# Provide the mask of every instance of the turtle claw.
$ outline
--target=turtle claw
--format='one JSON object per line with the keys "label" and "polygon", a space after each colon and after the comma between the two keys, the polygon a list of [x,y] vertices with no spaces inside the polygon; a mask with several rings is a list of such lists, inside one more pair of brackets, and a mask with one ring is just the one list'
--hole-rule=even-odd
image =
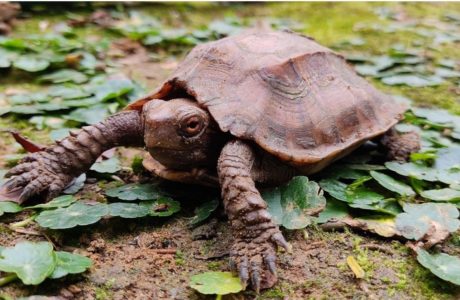
{"label": "turtle claw", "polygon": [[244,257],[239,265],[238,270],[240,281],[244,289],[246,288],[249,279],[248,262],[247,257]]}
{"label": "turtle claw", "polygon": [[258,262],[253,262],[251,265],[251,285],[256,292],[257,293],[261,292],[260,291],[261,285],[261,278],[260,274],[261,270],[261,264]]}
{"label": "turtle claw", "polygon": [[271,236],[271,240],[277,245],[281,247],[287,251],[288,253],[292,252],[292,247],[285,239],[281,232],[278,232]]}
{"label": "turtle claw", "polygon": [[29,155],[7,173],[5,177],[12,177],[0,187],[0,201],[13,201],[18,203],[22,203],[34,196],[46,191],[47,200],[48,200],[58,195],[67,185],[71,181],[73,177],[69,175],[56,172],[51,160],[46,158],[46,152],[38,152]]}
{"label": "turtle claw", "polygon": [[281,246],[286,249],[291,248],[277,228],[272,228],[272,229],[258,237],[250,239],[248,238],[238,238],[233,245],[230,259],[231,265],[236,266],[243,287],[247,286],[249,279],[252,288],[258,293],[263,289],[269,288],[275,284],[277,280],[276,257],[276,250],[277,246]]}
{"label": "turtle claw", "polygon": [[267,255],[264,259],[266,266],[267,264],[268,269],[275,277],[277,276],[276,261],[276,256],[274,255]]}

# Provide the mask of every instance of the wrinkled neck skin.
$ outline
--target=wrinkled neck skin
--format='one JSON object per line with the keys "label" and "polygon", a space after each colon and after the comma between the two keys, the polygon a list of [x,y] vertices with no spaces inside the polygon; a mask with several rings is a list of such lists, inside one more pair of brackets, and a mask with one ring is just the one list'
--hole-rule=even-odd
{"label": "wrinkled neck skin", "polygon": [[[226,140],[225,134],[220,131],[218,126],[208,112],[200,107],[194,100],[182,98],[167,101],[161,100],[153,100],[147,103],[144,107],[142,113],[144,128],[144,140],[146,148],[155,160],[156,160],[168,169],[181,170],[190,170],[194,168],[204,168],[215,169],[220,152]],[[186,128],[190,124],[192,128]],[[193,131],[191,134],[187,130]]]}

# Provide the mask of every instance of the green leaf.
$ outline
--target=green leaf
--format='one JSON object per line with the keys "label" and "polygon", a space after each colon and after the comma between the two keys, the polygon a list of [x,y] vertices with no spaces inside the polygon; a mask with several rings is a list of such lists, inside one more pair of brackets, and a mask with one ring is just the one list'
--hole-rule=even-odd
{"label": "green leaf", "polygon": [[106,105],[95,105],[88,108],[80,108],[73,111],[68,115],[63,117],[66,119],[88,124],[94,124],[98,123],[102,121],[109,116],[110,113]]}
{"label": "green leaf", "polygon": [[54,72],[50,74],[41,76],[38,80],[44,82],[60,83],[71,82],[78,84],[85,83],[88,79],[88,77],[84,74],[80,72],[70,69],[61,69],[61,70]]}
{"label": "green leaf", "polygon": [[274,222],[283,226],[289,229],[297,229],[304,228],[312,222],[311,216],[318,213],[323,210],[326,204],[326,200],[318,184],[313,181],[309,181],[307,177],[303,176],[299,176],[294,178],[288,183],[278,188],[265,191],[262,196],[266,201],[269,207],[268,210],[271,215]]}
{"label": "green leaf", "polygon": [[53,271],[56,265],[56,257],[54,253],[52,245],[48,242],[42,242],[34,243],[26,241],[24,242],[20,242],[13,247],[2,249],[0,260],[0,270],[9,273],[15,273],[21,280],[24,284],[33,285],[37,285],[44,281]]}
{"label": "green leaf", "polygon": [[358,178],[350,184],[347,187],[347,191],[351,192],[352,191],[362,187],[364,183],[371,180],[372,178],[371,176],[367,176],[368,175]]}
{"label": "green leaf", "polygon": [[435,71],[435,75],[440,77],[447,78],[459,78],[460,76],[460,72],[446,68],[436,68]]}
{"label": "green leaf", "polygon": [[460,191],[458,190],[453,189],[449,188],[444,188],[442,189],[426,190],[421,192],[420,195],[425,198],[428,199],[435,201],[447,201],[460,200]]}
{"label": "green leaf", "polygon": [[416,250],[417,254],[417,259],[420,264],[429,270],[438,277],[442,279],[450,282],[457,285],[460,285],[460,258],[442,253],[436,254],[431,254],[423,249],[419,248]]}
{"label": "green leaf", "polygon": [[348,202],[346,191],[347,185],[335,179],[324,179],[319,182],[319,184],[323,190],[336,199],[343,201]]}
{"label": "green leaf", "polygon": [[138,174],[142,173],[145,169],[143,165],[143,157],[141,156],[136,155],[133,159],[132,164],[131,162],[131,167],[133,171],[134,174]]}
{"label": "green leaf", "polygon": [[154,200],[159,198],[164,195],[152,184],[144,184],[134,183],[118,187],[109,189],[105,191],[105,194],[110,197],[118,198],[119,199],[128,201],[139,200]]}
{"label": "green leaf", "polygon": [[377,170],[384,170],[385,168],[385,167],[381,165],[367,164],[346,164],[347,167],[356,170],[362,170],[366,171]]}
{"label": "green leaf", "polygon": [[55,279],[63,277],[69,274],[77,274],[83,272],[90,267],[91,267],[92,263],[91,259],[81,255],[69,253],[70,252],[57,251],[56,253],[55,251],[57,264],[53,272],[49,277]]}
{"label": "green leaf", "polygon": [[319,175],[321,178],[336,179],[357,179],[367,175],[368,174],[364,171],[351,168],[347,165],[343,165],[335,164],[322,171]]}
{"label": "green leaf", "polygon": [[62,128],[60,129],[52,130],[49,135],[50,137],[53,141],[57,141],[62,139],[68,136],[70,131],[70,130],[74,130],[76,128]]}
{"label": "green leaf", "polygon": [[451,204],[441,203],[433,203],[413,204],[407,203],[403,205],[404,213],[399,214],[396,218],[396,226],[402,235],[408,239],[418,240],[422,238],[426,238],[426,234],[435,235],[437,231],[441,231],[445,230],[449,232],[455,232],[460,226],[460,221],[458,220],[459,212],[455,206]]}
{"label": "green leaf", "polygon": [[405,85],[413,87],[438,86],[437,85],[443,84],[444,80],[440,77],[435,75],[430,76],[426,76],[409,74],[401,74],[399,75],[395,75],[382,78],[382,82],[388,85]]}
{"label": "green leaf", "polygon": [[4,201],[0,202],[0,216],[1,216],[5,213],[16,213],[22,211],[23,208],[21,206],[14,202],[9,202],[7,201],[3,202]]}
{"label": "green leaf", "polygon": [[149,215],[149,209],[136,203],[112,203],[110,204],[109,205],[109,214],[112,216],[116,217],[116,216],[124,218],[137,218],[144,217],[148,215]]}
{"label": "green leaf", "polygon": [[0,54],[0,68],[9,68],[11,65],[11,60],[7,57],[1,55],[1,52]]}
{"label": "green leaf", "polygon": [[64,191],[63,189],[63,193],[68,194],[74,194],[76,193],[83,188],[86,180],[86,174],[84,173],[77,177]]}
{"label": "green leaf", "polygon": [[111,157],[111,158],[100,161],[93,164],[90,169],[99,173],[108,173],[110,174],[115,173],[120,170],[121,170],[120,160],[116,157]]}
{"label": "green leaf", "polygon": [[101,218],[109,213],[108,205],[100,203],[93,205],[89,205],[78,202],[66,208],[60,208],[53,210],[47,210],[40,213],[35,220],[42,227],[54,229],[65,229],[92,224],[98,222]]}
{"label": "green leaf", "polygon": [[371,203],[375,203],[379,202],[384,199],[384,196],[365,187],[362,186],[354,189],[349,189],[348,186],[345,192],[346,196],[346,201],[350,203],[356,203],[362,201],[367,201],[365,202],[369,204]]}
{"label": "green leaf", "polygon": [[348,216],[348,207],[344,202],[338,201],[334,199],[327,199],[326,208],[321,212],[316,220],[316,222],[320,224],[328,222],[332,220],[339,220]]}
{"label": "green leaf", "polygon": [[413,112],[415,116],[427,119],[431,122],[436,123],[452,123],[457,122],[460,118],[460,117],[450,114],[447,110],[441,109],[424,108],[418,107],[411,107],[411,111]]}
{"label": "green leaf", "polygon": [[75,202],[77,199],[71,195],[64,195],[56,198],[46,203],[27,207],[24,208],[27,209],[39,209],[37,208],[44,209],[59,208],[68,206]]}
{"label": "green leaf", "polygon": [[206,272],[204,273],[198,274],[191,277],[190,283],[190,287],[194,289],[203,294],[211,294],[224,295],[234,293],[238,293],[244,289],[238,277],[234,277],[231,272]]}
{"label": "green leaf", "polygon": [[438,150],[437,155],[437,159],[435,160],[434,167],[438,172],[438,180],[445,183],[450,184],[460,184],[460,147],[456,146],[445,148]]}
{"label": "green leaf", "polygon": [[51,87],[48,92],[50,96],[63,98],[64,99],[77,99],[86,98],[91,96],[91,93],[85,90],[79,86],[71,85],[58,85]]}
{"label": "green leaf", "polygon": [[195,225],[200,223],[208,218],[217,208],[219,204],[219,200],[218,198],[214,198],[214,199],[205,202],[195,209],[195,216],[191,219],[190,223],[191,225]]}
{"label": "green leaf", "polygon": [[416,194],[415,193],[412,188],[408,185],[389,176],[385,174],[375,171],[371,171],[370,173],[373,178],[381,185],[387,189],[396,193],[403,196],[413,196]]}
{"label": "green leaf", "polygon": [[171,199],[172,198],[161,198],[154,201],[145,201],[140,203],[139,205],[145,207],[149,210],[149,216],[164,217],[170,216],[173,214],[179,211],[180,211],[180,203]]}
{"label": "green leaf", "polygon": [[32,55],[22,55],[13,62],[14,67],[29,72],[35,72],[42,71],[46,69],[50,66],[50,62],[49,61],[39,57]]}
{"label": "green leaf", "polygon": [[348,204],[350,207],[359,209],[368,210],[389,214],[395,216],[401,213],[401,209],[398,203],[395,199],[381,199],[376,202],[376,199],[368,198],[363,197]]}
{"label": "green leaf", "polygon": [[134,89],[134,85],[132,81],[128,79],[111,79],[101,85],[96,87],[95,95],[98,100],[105,101],[111,99],[117,98],[124,95],[128,93]]}
{"label": "green leaf", "polygon": [[410,162],[411,163],[388,162],[384,164],[387,168],[401,175],[406,176],[412,177],[417,179],[429,181],[437,181],[437,174],[436,170],[425,166],[421,164]]}

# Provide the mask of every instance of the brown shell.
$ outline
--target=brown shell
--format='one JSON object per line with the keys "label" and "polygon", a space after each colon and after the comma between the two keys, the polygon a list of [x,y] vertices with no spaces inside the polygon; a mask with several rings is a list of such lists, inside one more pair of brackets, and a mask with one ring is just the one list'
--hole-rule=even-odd
{"label": "brown shell", "polygon": [[357,75],[341,56],[304,36],[289,32],[261,31],[247,31],[241,34],[201,45],[194,48],[180,65],[170,79],[155,93],[130,105],[128,109],[138,109],[147,101],[154,99],[171,99],[185,92],[194,97],[203,107],[207,108],[222,130],[242,139],[252,140],[268,152],[296,166],[308,166],[317,169],[346,154],[370,138],[380,135],[386,131],[398,121],[405,110],[390,97],[378,91],[365,80]]}

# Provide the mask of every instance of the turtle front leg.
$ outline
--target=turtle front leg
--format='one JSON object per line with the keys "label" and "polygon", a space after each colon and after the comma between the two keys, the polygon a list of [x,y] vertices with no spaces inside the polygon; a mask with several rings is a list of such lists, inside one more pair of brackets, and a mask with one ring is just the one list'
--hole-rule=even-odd
{"label": "turtle front leg", "polygon": [[221,187],[224,206],[232,228],[234,241],[230,254],[231,263],[238,271],[242,283],[245,287],[249,280],[256,291],[273,286],[276,282],[276,250],[279,245],[289,251],[290,246],[284,238],[277,225],[272,222],[271,217],[267,210],[267,205],[256,188],[254,181],[251,177],[251,169],[255,160],[255,155],[252,148],[247,144],[239,140],[235,140],[228,143],[223,149],[218,161],[218,174]]}
{"label": "turtle front leg", "polygon": [[384,134],[380,140],[380,143],[385,147],[388,152],[387,156],[391,160],[404,161],[408,161],[411,153],[414,153],[419,151],[421,147],[420,142],[420,137],[418,133],[414,131],[402,134],[398,133],[395,128],[392,128]]}
{"label": "turtle front leg", "polygon": [[[143,126],[139,111],[128,111],[116,114],[97,124],[84,127],[80,130],[73,132],[67,137],[42,151],[33,153],[27,156],[16,166],[7,173],[5,177],[13,177],[0,188],[0,200],[12,200],[21,203],[35,195],[46,193],[47,199],[55,197],[76,177],[88,170],[95,161],[104,151],[117,146],[140,146],[144,145],[143,136]],[[13,199],[8,197],[14,195]]]}

